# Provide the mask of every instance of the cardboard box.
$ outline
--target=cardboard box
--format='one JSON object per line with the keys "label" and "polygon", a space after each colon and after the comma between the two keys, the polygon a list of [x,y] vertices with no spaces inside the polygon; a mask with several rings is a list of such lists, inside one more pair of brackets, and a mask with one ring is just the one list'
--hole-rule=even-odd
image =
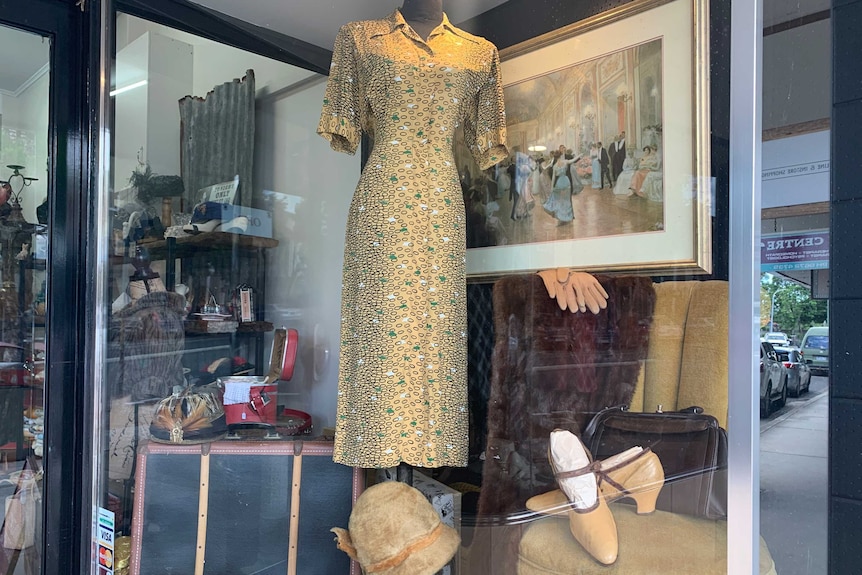
{"label": "cardboard box", "polygon": [[242,231],[238,229],[226,230],[245,235],[272,238],[273,229],[272,222],[272,214],[265,210],[231,204],[214,202],[206,202],[197,205],[194,212],[192,222],[219,219],[225,223],[237,217],[244,216],[248,218],[248,225],[246,230]]}
{"label": "cardboard box", "polygon": [[[433,479],[414,469],[413,474],[413,486],[425,495],[440,515],[444,524],[455,529],[461,535],[461,493]],[[457,575],[458,571],[457,567],[459,563],[460,547],[458,551],[450,562],[437,575]]]}

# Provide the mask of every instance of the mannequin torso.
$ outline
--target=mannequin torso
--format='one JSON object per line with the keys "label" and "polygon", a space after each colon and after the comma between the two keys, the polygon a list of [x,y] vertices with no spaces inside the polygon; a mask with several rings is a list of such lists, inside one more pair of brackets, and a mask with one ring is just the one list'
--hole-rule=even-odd
{"label": "mannequin torso", "polygon": [[443,16],[442,0],[404,0],[403,5],[400,10],[404,18],[410,26],[423,40],[427,41],[432,31],[442,22]]}

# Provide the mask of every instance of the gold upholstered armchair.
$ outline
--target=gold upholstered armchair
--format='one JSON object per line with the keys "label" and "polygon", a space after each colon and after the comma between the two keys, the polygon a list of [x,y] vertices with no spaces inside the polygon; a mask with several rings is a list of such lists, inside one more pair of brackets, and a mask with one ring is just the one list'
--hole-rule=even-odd
{"label": "gold upholstered armchair", "polygon": [[[682,281],[653,284],[648,278],[600,277],[609,294],[608,309],[594,318],[557,316],[541,285],[527,275],[503,279],[495,287],[495,330],[504,330],[503,348],[516,363],[522,364],[529,391],[516,393],[535,394],[535,385],[547,385],[547,377],[538,378],[531,388],[530,375],[554,373],[545,365],[531,365],[528,358],[542,353],[532,348],[541,344],[542,332],[555,321],[566,323],[564,330],[550,334],[559,342],[562,335],[577,338],[582,331],[598,341],[608,340],[606,348],[586,350],[577,346],[569,357],[591,359],[596,364],[613,357],[615,366],[605,374],[591,371],[586,384],[581,377],[583,366],[563,365],[568,389],[556,389],[557,397],[602,395],[601,401],[614,406],[612,392],[625,399],[633,411],[675,410],[697,405],[727,428],[728,392],[728,284],[720,281]],[[660,511],[647,515],[636,515],[635,507],[622,501],[609,504],[617,526],[619,549],[617,561],[609,566],[598,563],[573,538],[565,515],[527,518],[513,530],[506,547],[517,555],[517,575],[640,575],[658,573],[665,575],[727,575],[727,522]],[[505,450],[518,454],[518,437],[507,442],[505,414],[489,414],[488,459],[512,460]],[[503,382],[495,364],[491,393],[491,408],[500,403],[513,410],[512,401],[494,395],[501,383],[511,388],[511,382]],[[769,551],[761,538],[760,575],[774,575],[776,570]],[[489,482],[487,472],[482,485],[493,489],[497,478],[506,490],[506,479],[499,474]],[[573,415],[568,429],[583,431],[584,419]],[[520,504],[527,491],[513,488],[506,493]],[[573,410],[599,410],[603,405],[584,406],[566,399]],[[501,331],[497,331],[495,363],[501,360]],[[631,386],[617,389],[619,380],[632,379]],[[538,469],[538,459],[546,454],[538,454],[531,468]],[[638,333],[638,326],[646,326],[645,333]],[[496,502],[488,500],[488,510]]]}
{"label": "gold upholstered armchair", "polygon": [[[728,388],[728,287],[725,281],[683,281],[653,284],[656,295],[647,353],[630,408],[637,411],[653,411],[660,405],[665,411],[697,405],[716,417],[723,427],[727,428]],[[614,565],[606,566],[597,563],[572,539],[566,520],[554,517],[537,520],[524,529],[518,547],[518,575],[579,574],[632,574],[660,573],[667,575],[696,573],[726,575],[727,522],[657,511],[647,516],[638,516],[631,505],[612,503],[619,539],[619,557]],[[768,549],[761,538],[760,555],[760,574],[774,575],[775,567]]]}

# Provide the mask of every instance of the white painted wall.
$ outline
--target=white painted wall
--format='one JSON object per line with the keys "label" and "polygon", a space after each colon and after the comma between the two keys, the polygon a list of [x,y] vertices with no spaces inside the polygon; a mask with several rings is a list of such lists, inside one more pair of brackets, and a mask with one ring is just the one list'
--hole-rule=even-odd
{"label": "white painted wall", "polygon": [[13,129],[25,132],[33,139],[34,144],[32,148],[28,147],[22,155],[19,150],[7,149],[0,149],[0,179],[6,180],[13,172],[5,166],[9,164],[25,165],[26,169],[22,173],[26,176],[39,178],[21,192],[21,202],[24,218],[30,222],[37,222],[35,210],[47,197],[48,172],[48,120],[50,77],[49,73],[45,73],[18,96],[2,95],[2,126],[4,130]]}
{"label": "white painted wall", "polygon": [[[276,324],[298,329],[300,334],[300,359],[293,382],[282,384],[282,390],[302,393],[288,402],[312,414],[317,430],[334,423],[337,388],[337,361],[339,346],[341,283],[343,240],[349,204],[360,172],[359,158],[333,152],[326,141],[315,133],[325,84],[322,77],[319,82],[286,96],[260,101],[257,118],[256,183],[267,191],[267,203],[274,215],[273,224],[279,247],[268,252],[267,318]],[[318,360],[319,379],[315,381],[313,365],[315,353]],[[328,362],[324,365],[321,361],[328,352]],[[319,341],[314,349],[314,333]]]}
{"label": "white painted wall", "polygon": [[178,100],[191,92],[193,83],[193,47],[185,42],[154,32],[145,32],[117,52],[115,77],[115,88],[122,89],[144,80],[147,84],[115,95],[115,131],[118,136],[114,143],[114,185],[116,191],[125,188],[133,171],[138,168],[138,152],[143,149],[143,160],[149,164],[154,174],[180,175],[180,122]]}
{"label": "white painted wall", "polygon": [[195,52],[194,65],[194,95],[203,97],[217,85],[243,76],[248,69],[253,69],[255,73],[256,89],[258,97],[292,84],[302,79],[315,75],[313,72],[254,54],[242,51],[226,45],[208,43],[198,45]]}
{"label": "white painted wall", "polygon": [[[168,37],[193,46],[191,89],[194,96],[204,96],[217,85],[243,76],[248,68],[255,71],[257,96],[254,206],[272,210],[274,237],[280,242],[278,247],[267,251],[266,319],[276,325],[298,329],[300,336],[297,366],[292,380],[281,384],[279,403],[311,413],[317,433],[335,422],[343,240],[348,207],[359,175],[359,156],[348,156],[331,151],[327,142],[315,133],[326,79],[309,71],[127,16],[118,18],[118,46],[129,46],[147,33]],[[147,114],[159,113],[149,100]],[[126,137],[118,125],[116,138]],[[314,366],[315,354],[318,358],[316,378]],[[266,337],[267,350],[272,337]]]}

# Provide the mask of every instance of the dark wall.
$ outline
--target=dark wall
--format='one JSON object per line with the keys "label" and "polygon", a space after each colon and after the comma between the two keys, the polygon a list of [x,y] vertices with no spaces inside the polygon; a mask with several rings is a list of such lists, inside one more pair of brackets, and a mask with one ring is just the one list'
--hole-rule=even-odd
{"label": "dark wall", "polygon": [[862,331],[862,228],[862,189],[857,181],[862,165],[862,90],[860,56],[862,49],[862,0],[833,0],[832,28],[832,160],[830,284],[831,288],[830,333],[830,443],[829,574],[859,573],[862,554],[862,473],[862,416],[862,387],[858,383],[862,362],[860,335]]}
{"label": "dark wall", "polygon": [[[710,56],[711,154],[712,174],[716,181],[715,214],[713,221],[713,275],[708,277],[687,278],[676,276],[672,279],[728,279],[729,211],[729,137],[730,41],[730,3],[722,0],[710,0]],[[570,0],[511,0],[458,26],[491,40],[500,50],[627,3],[623,1],[591,1],[574,2]]]}

